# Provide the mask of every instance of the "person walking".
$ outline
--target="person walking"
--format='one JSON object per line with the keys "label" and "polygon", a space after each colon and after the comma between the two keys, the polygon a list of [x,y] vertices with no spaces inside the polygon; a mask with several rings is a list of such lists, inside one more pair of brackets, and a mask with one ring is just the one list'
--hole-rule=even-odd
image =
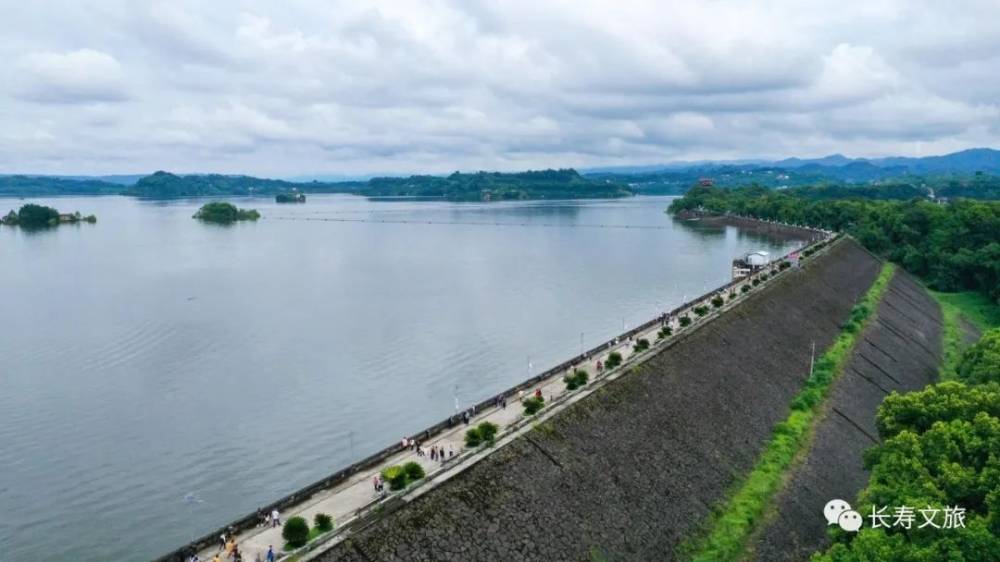
{"label": "person walking", "polygon": [[272,510],[271,517],[272,528],[276,527],[280,525],[280,515],[279,511],[275,508],[276,509]]}
{"label": "person walking", "polygon": [[273,550],[273,546],[269,546],[266,557],[266,562],[274,562],[275,560],[275,555]]}

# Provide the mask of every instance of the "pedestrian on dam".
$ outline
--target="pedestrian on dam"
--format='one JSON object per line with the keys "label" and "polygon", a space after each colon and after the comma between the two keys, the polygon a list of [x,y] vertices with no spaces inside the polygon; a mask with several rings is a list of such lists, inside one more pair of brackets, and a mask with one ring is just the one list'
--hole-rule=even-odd
{"label": "pedestrian on dam", "polygon": [[226,547],[227,539],[226,533],[224,532],[220,537],[220,546],[219,551],[221,552]]}
{"label": "pedestrian on dam", "polygon": [[266,557],[266,561],[269,562],[274,562],[275,560],[275,555],[273,550],[273,546],[269,546],[268,551]]}
{"label": "pedestrian on dam", "polygon": [[280,525],[280,514],[278,510],[274,509],[271,514],[271,518],[272,528],[276,527]]}

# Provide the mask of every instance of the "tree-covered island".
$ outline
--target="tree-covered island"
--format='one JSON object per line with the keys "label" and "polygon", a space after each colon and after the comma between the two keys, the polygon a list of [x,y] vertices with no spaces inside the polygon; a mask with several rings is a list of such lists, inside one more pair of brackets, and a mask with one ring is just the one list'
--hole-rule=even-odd
{"label": "tree-covered island", "polygon": [[0,224],[11,226],[20,226],[24,228],[43,228],[55,226],[62,224],[69,224],[83,222],[96,223],[96,216],[92,215],[83,216],[80,212],[68,213],[62,213],[51,207],[34,204],[25,204],[16,212],[12,210],[0,220]]}
{"label": "tree-covered island", "polygon": [[193,217],[200,220],[220,224],[230,224],[237,221],[252,220],[256,220],[260,217],[260,213],[254,209],[241,209],[230,203],[226,202],[213,202],[204,204]]}

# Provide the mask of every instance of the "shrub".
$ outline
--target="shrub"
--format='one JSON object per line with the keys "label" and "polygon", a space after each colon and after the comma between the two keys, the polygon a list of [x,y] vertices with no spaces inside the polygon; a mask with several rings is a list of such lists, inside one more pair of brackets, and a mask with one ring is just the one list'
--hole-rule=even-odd
{"label": "shrub", "polygon": [[697,316],[701,317],[707,314],[708,310],[709,310],[707,306],[701,305],[694,308],[694,312]]}
{"label": "shrub", "polygon": [[691,324],[691,319],[686,315],[679,317],[679,323],[681,327],[686,327]]}
{"label": "shrub", "polygon": [[789,269],[787,268],[791,267],[791,263],[787,261],[784,261],[779,264],[779,269],[782,270]]}
{"label": "shrub", "polygon": [[407,484],[425,477],[425,471],[419,463],[412,461],[405,463],[402,467],[404,473],[405,473]]}
{"label": "shrub", "polygon": [[742,294],[743,293],[746,293],[750,291],[751,290],[750,286],[746,285],[743,285],[740,290]]}
{"label": "shrub", "polygon": [[759,278],[754,278],[751,282],[751,284],[755,287],[759,285],[761,281]]}
{"label": "shrub", "polygon": [[769,274],[767,273],[762,273],[759,278],[762,282],[765,281],[767,281],[769,278]]}
{"label": "shrub", "polygon": [[484,421],[477,426],[468,430],[465,436],[465,443],[467,447],[472,448],[478,447],[481,444],[491,444],[495,441],[495,436],[499,429],[497,425],[487,421]]}
{"label": "shrub", "polygon": [[735,291],[730,291],[728,294],[728,298],[729,300],[733,300],[736,298],[736,294]]}
{"label": "shrub", "polygon": [[658,339],[665,339],[672,335],[672,328],[669,326],[663,326],[658,333]]}
{"label": "shrub", "polygon": [[407,484],[407,476],[405,470],[400,465],[392,465],[382,470],[381,475],[383,480],[389,483],[391,490],[400,490],[405,488]]}
{"label": "shrub", "polygon": [[282,536],[287,543],[293,548],[297,548],[305,545],[308,540],[309,532],[309,527],[307,522],[303,517],[296,516],[288,519],[284,525],[282,531]]}
{"label": "shrub", "polygon": [[533,397],[526,398],[522,403],[524,407],[526,415],[534,415],[544,407],[544,398],[531,396]]}
{"label": "shrub", "polygon": [[464,440],[466,448],[475,448],[482,444],[483,440],[478,428],[479,427],[473,427],[466,431]]}
{"label": "shrub", "polygon": [[566,384],[567,390],[574,390],[580,387],[585,386],[589,378],[587,371],[580,369],[575,369],[572,373],[566,375],[563,380]]}
{"label": "shrub", "polygon": [[605,363],[606,368],[611,369],[615,368],[622,363],[622,357],[620,353],[616,352],[611,352],[608,357]]}
{"label": "shrub", "polygon": [[648,339],[642,338],[637,341],[633,347],[633,350],[638,353],[646,350],[650,348],[650,343]]}
{"label": "shrub", "polygon": [[314,524],[315,528],[322,532],[328,532],[334,528],[332,517],[330,515],[323,513],[317,513],[314,518]]}
{"label": "shrub", "polygon": [[719,296],[715,296],[711,301],[711,304],[716,308],[721,308],[724,304],[725,301],[723,297]]}

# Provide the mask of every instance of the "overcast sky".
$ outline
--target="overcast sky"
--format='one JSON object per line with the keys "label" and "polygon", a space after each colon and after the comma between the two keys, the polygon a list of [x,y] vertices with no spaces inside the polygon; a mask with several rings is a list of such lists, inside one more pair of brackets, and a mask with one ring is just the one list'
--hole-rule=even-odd
{"label": "overcast sky", "polygon": [[323,173],[394,173],[659,163],[682,160],[826,155],[837,151],[851,156],[930,155],[976,146],[1000,147],[1000,1],[836,0],[701,0],[645,2],[568,0],[438,1],[163,1],[66,0],[37,2],[0,0],[0,173],[141,173],[153,171],[244,173],[280,177]]}

